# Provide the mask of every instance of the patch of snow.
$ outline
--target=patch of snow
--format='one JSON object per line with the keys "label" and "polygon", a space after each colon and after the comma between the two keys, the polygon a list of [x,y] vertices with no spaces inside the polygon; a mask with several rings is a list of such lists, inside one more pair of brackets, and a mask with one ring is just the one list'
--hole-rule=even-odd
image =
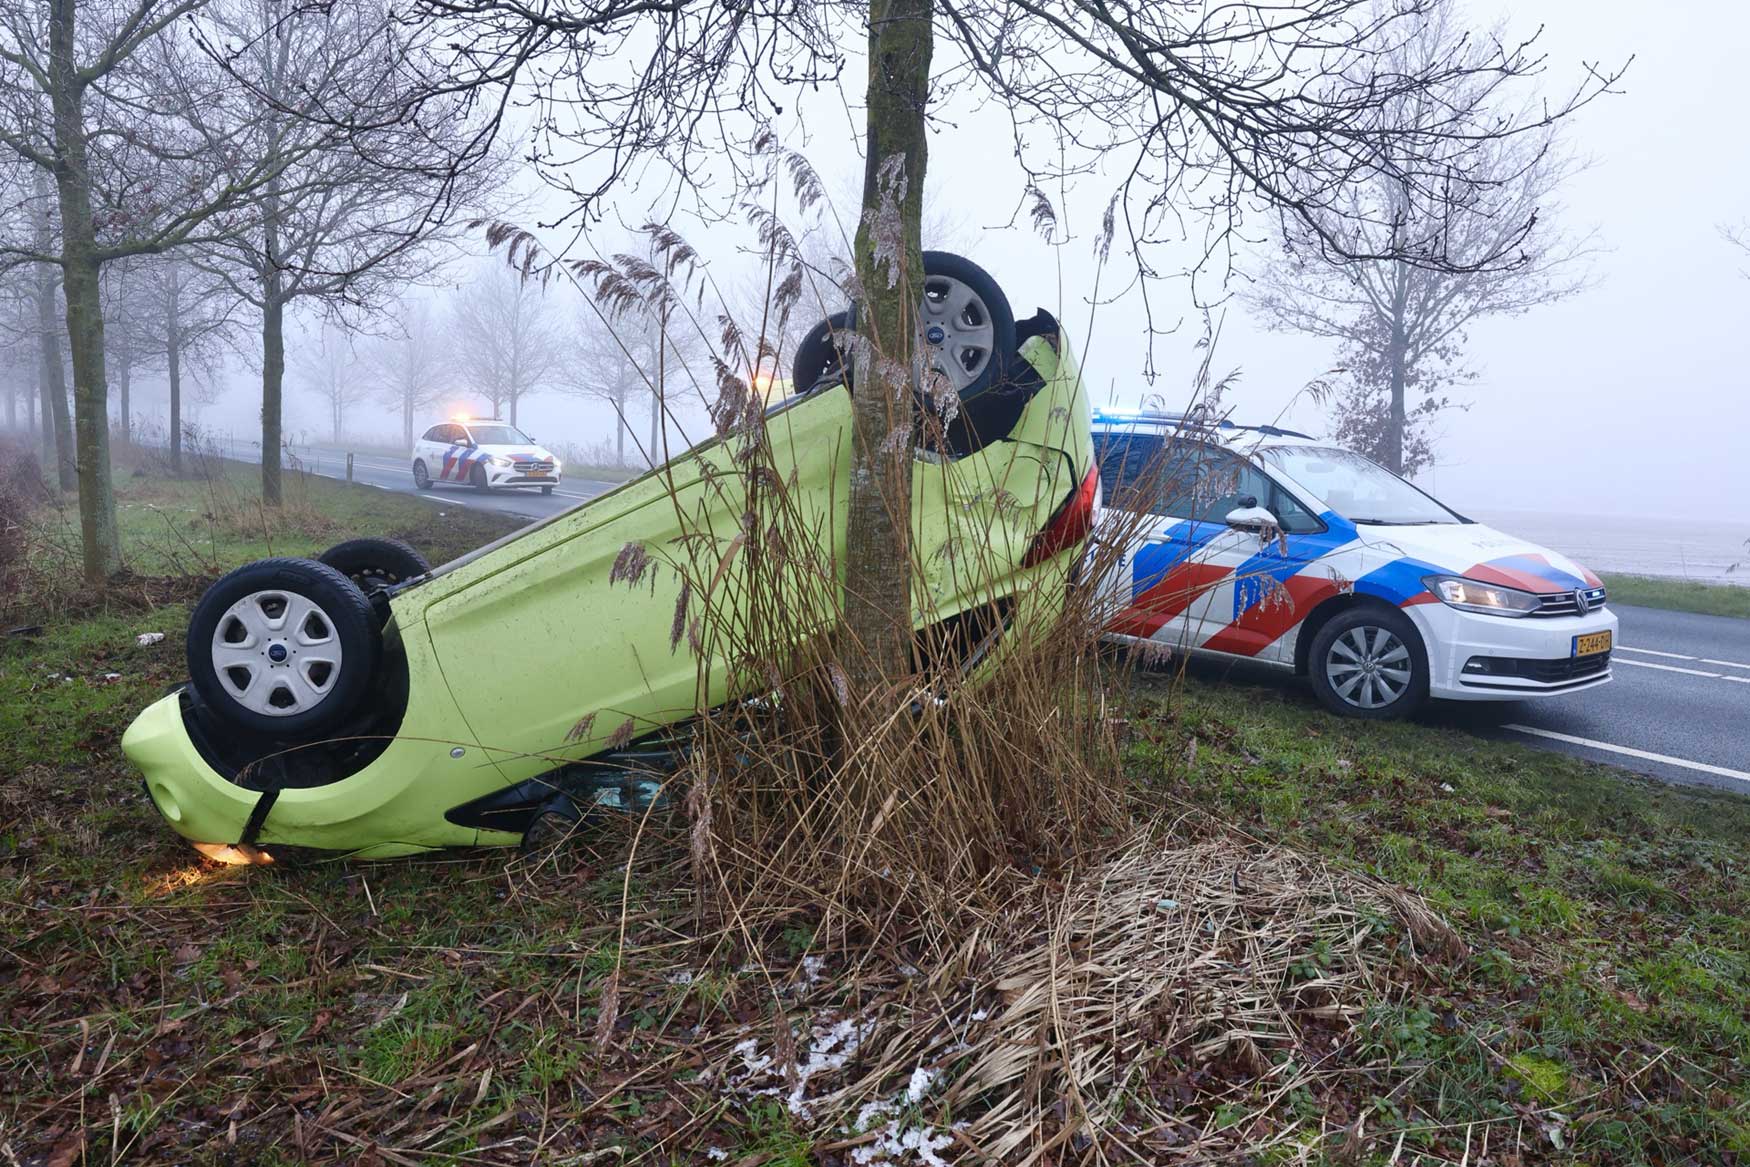
{"label": "patch of snow", "polygon": [[694,975],[690,970],[682,969],[670,973],[665,977],[666,983],[683,986],[690,985],[693,981]]}
{"label": "patch of snow", "polygon": [[138,635],[136,638],[138,646],[147,647],[157,644],[165,640],[166,634],[162,632],[146,632]]}
{"label": "patch of snow", "polygon": [[898,967],[899,974],[907,978],[914,978],[919,975],[919,968],[908,964],[903,964]]}
{"label": "patch of snow", "polygon": [[906,1100],[909,1105],[916,1105],[928,1094],[937,1076],[937,1072],[920,1066],[912,1072],[906,1091]]}
{"label": "patch of snow", "polygon": [[708,1158],[714,1161],[723,1161],[729,1158],[728,1152],[722,1148],[713,1146],[708,1148],[706,1153]]}

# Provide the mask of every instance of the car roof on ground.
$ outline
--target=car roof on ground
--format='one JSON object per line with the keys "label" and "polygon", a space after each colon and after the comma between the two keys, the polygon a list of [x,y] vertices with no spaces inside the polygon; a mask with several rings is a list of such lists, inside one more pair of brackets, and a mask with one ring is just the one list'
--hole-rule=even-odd
{"label": "car roof on ground", "polygon": [[1197,416],[1179,412],[1148,410],[1110,410],[1094,409],[1092,416],[1092,428],[1095,433],[1131,432],[1169,434],[1239,449],[1251,449],[1261,444],[1299,446],[1325,446],[1331,444],[1298,431],[1272,425],[1243,425],[1224,417]]}

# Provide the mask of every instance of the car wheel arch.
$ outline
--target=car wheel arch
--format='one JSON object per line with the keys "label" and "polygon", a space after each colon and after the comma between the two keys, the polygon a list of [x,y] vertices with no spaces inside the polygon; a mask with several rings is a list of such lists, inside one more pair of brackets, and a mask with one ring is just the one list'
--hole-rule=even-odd
{"label": "car wheel arch", "polygon": [[[1384,611],[1402,611],[1397,606],[1377,597],[1351,591],[1347,591],[1323,600],[1301,621],[1296,637],[1292,670],[1296,675],[1305,676],[1309,672],[1311,647],[1324,626],[1341,613],[1359,608],[1374,608]],[[1411,620],[1411,626],[1415,629],[1418,642],[1416,646],[1427,660],[1427,644],[1422,640],[1420,628]]]}

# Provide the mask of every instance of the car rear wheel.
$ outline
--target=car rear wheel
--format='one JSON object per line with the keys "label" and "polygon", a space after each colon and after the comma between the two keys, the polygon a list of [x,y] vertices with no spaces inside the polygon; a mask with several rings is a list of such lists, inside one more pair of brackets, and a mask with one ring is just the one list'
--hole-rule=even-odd
{"label": "car rear wheel", "polygon": [[1428,667],[1423,642],[1413,623],[1398,610],[1368,605],[1340,613],[1323,626],[1315,638],[1308,657],[1309,678],[1320,702],[1341,715],[1368,719],[1387,719],[1408,716],[1425,702],[1429,688]]}
{"label": "car rear wheel", "polygon": [[421,491],[427,491],[432,489],[432,480],[429,475],[429,471],[424,461],[420,459],[413,463],[412,471],[416,488]]}
{"label": "car rear wheel", "polygon": [[318,557],[318,561],[338,570],[367,594],[376,589],[396,585],[430,572],[430,565],[416,549],[402,541],[388,538],[368,537],[346,541],[331,548]]}
{"label": "car rear wheel", "polygon": [[198,602],[188,630],[187,657],[192,685],[205,707],[236,726],[284,739],[308,737],[336,724],[350,713],[370,688],[381,654],[381,636],[368,598],[359,587],[332,566],[305,559],[266,559],[241,567],[218,580]]}
{"label": "car rear wheel", "polygon": [[[973,397],[1007,378],[1009,356],[1016,347],[1016,328],[1011,306],[997,281],[976,263],[954,253],[924,251],[925,278],[920,313],[921,338],[930,352],[932,367],[959,398]],[[799,345],[792,367],[793,389],[799,394],[828,381],[851,384],[851,371],[846,364],[852,350],[858,309],[854,303],[848,311],[832,314],[812,328]],[[930,401],[932,408],[940,411],[945,402]]]}

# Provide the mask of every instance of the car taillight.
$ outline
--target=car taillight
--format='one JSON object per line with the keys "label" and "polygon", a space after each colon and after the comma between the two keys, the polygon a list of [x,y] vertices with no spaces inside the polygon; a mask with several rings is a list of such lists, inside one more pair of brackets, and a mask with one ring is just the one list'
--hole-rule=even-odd
{"label": "car taillight", "polygon": [[1097,465],[1091,468],[1074,493],[1056,513],[1034,539],[1022,561],[1023,568],[1037,566],[1063,551],[1081,543],[1091,531],[1100,479]]}

